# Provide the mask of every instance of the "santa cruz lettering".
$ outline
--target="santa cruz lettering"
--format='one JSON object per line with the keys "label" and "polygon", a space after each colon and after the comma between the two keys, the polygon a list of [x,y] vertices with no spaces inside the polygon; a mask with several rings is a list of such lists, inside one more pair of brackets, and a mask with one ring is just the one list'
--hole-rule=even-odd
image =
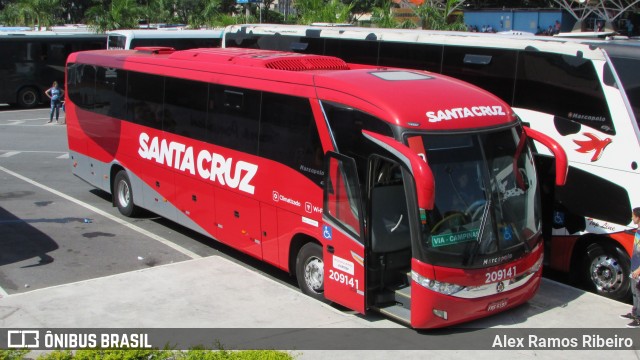
{"label": "santa cruz lettering", "polygon": [[461,119],[469,117],[494,116],[499,115],[506,115],[502,106],[476,106],[468,108],[468,107],[455,108],[436,111],[430,111],[425,114],[429,118],[429,122],[439,122],[443,120]]}
{"label": "santa cruz lettering", "polygon": [[143,159],[154,160],[159,163],[183,172],[188,172],[193,175],[198,175],[202,178],[217,182],[222,185],[248,193],[254,194],[255,186],[250,184],[258,169],[257,165],[241,161],[234,162],[232,158],[226,158],[219,154],[202,149],[195,157],[193,147],[184,144],[155,137],[151,138],[145,133],[141,133],[139,137],[139,146],[138,153]]}

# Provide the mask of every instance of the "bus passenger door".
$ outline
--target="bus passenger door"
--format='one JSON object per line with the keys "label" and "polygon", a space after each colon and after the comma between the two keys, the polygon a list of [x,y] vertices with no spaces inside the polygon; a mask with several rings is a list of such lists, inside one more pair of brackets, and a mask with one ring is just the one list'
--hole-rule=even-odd
{"label": "bus passenger door", "polygon": [[337,153],[327,152],[325,167],[323,217],[322,231],[325,245],[323,251],[324,273],[324,295],[326,299],[342,305],[361,313],[365,313],[365,260],[363,228],[363,208],[361,198],[360,186],[357,174],[355,159]]}

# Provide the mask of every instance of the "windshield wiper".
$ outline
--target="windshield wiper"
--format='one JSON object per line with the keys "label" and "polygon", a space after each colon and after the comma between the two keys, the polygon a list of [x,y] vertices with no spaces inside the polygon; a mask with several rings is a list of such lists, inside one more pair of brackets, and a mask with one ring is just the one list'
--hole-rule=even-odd
{"label": "windshield wiper", "polygon": [[488,199],[485,205],[480,223],[480,228],[477,240],[476,245],[469,255],[468,259],[468,264],[472,264],[474,260],[480,249],[484,232],[489,214],[490,214],[490,209],[492,205],[492,200]]}

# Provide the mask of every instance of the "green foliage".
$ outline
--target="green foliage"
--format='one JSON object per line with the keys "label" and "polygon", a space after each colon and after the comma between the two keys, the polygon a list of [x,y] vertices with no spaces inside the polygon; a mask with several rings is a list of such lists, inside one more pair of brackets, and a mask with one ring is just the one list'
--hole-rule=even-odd
{"label": "green foliage", "polygon": [[[310,24],[316,22],[341,23],[350,23],[356,14],[372,12],[372,22],[375,26],[385,28],[411,28],[416,27],[410,22],[401,22],[391,14],[391,8],[396,5],[390,0],[299,0],[291,1],[295,9],[285,20],[284,14],[268,9],[276,0],[263,0],[262,17],[257,6],[250,3],[250,17],[245,16],[244,6],[237,6],[236,0],[18,0],[9,2],[0,12],[0,22],[7,25],[18,26],[47,26],[64,23],[68,19],[81,20],[101,32],[109,30],[127,28],[136,28],[140,20],[145,20],[149,23],[182,23],[194,28],[206,26],[215,27],[247,22],[284,23]],[[461,7],[465,0],[426,0],[424,4],[414,9],[416,14],[421,20],[423,28],[449,30],[464,30],[465,26],[459,19],[452,23],[450,15]]]}
{"label": "green foliage", "polygon": [[378,7],[374,7],[372,10],[371,22],[378,27],[383,28],[394,28],[398,26],[398,22],[391,12],[392,6],[390,0],[386,0]]}
{"label": "green foliage", "polygon": [[[286,352],[271,350],[250,350],[244,351],[212,350],[192,349],[187,351],[169,350],[139,349],[115,350],[92,349],[90,350],[78,350],[74,352],[67,350],[57,350],[38,356],[37,360],[169,360],[167,359],[176,360],[292,360],[293,356]],[[30,352],[27,350],[0,350],[0,360],[21,360]]]}
{"label": "green foliage", "polygon": [[316,22],[339,23],[346,23],[350,22],[351,9],[353,8],[353,4],[346,5],[338,0],[295,0],[294,5],[298,13],[298,24],[304,24],[308,25]]}
{"label": "green foliage", "polygon": [[143,7],[139,6],[135,0],[113,0],[109,3],[101,3],[88,9],[87,14],[87,23],[92,26],[99,32],[104,32],[108,30],[134,28],[138,26],[138,21],[143,18],[145,13]]}
{"label": "green foliage", "polygon": [[33,26],[40,28],[54,25],[61,20],[60,16],[62,12],[62,8],[60,4],[60,0],[20,0],[14,3],[8,4],[2,12],[1,20],[10,25]]}
{"label": "green foliage", "polygon": [[29,350],[17,349],[12,349],[8,350],[4,349],[0,349],[0,360],[19,360],[23,358],[28,352],[29,354]]}
{"label": "green foliage", "polygon": [[449,21],[451,15],[464,4],[465,0],[433,0],[427,1],[415,9],[416,15],[420,18],[424,29],[441,30],[458,30],[465,31],[466,27],[463,22],[459,19],[453,22]]}

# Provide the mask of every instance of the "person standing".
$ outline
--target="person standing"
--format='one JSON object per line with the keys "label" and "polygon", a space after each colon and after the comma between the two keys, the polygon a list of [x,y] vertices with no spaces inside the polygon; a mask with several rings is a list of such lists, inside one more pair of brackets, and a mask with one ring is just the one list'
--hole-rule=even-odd
{"label": "person standing", "polygon": [[621,315],[622,318],[634,320],[626,326],[634,329],[640,327],[640,289],[638,288],[640,281],[640,207],[638,207],[633,209],[632,214],[632,221],[638,228],[636,229],[631,260],[630,272],[631,282],[631,287],[633,299],[633,305],[632,310],[629,314]]}
{"label": "person standing", "polygon": [[51,88],[47,89],[44,93],[50,98],[51,102],[50,119],[47,123],[51,123],[53,121],[54,111],[55,113],[56,122],[58,122],[59,116],[59,109],[61,105],[62,97],[64,94],[64,90],[60,89],[58,85],[57,81],[54,81]]}

